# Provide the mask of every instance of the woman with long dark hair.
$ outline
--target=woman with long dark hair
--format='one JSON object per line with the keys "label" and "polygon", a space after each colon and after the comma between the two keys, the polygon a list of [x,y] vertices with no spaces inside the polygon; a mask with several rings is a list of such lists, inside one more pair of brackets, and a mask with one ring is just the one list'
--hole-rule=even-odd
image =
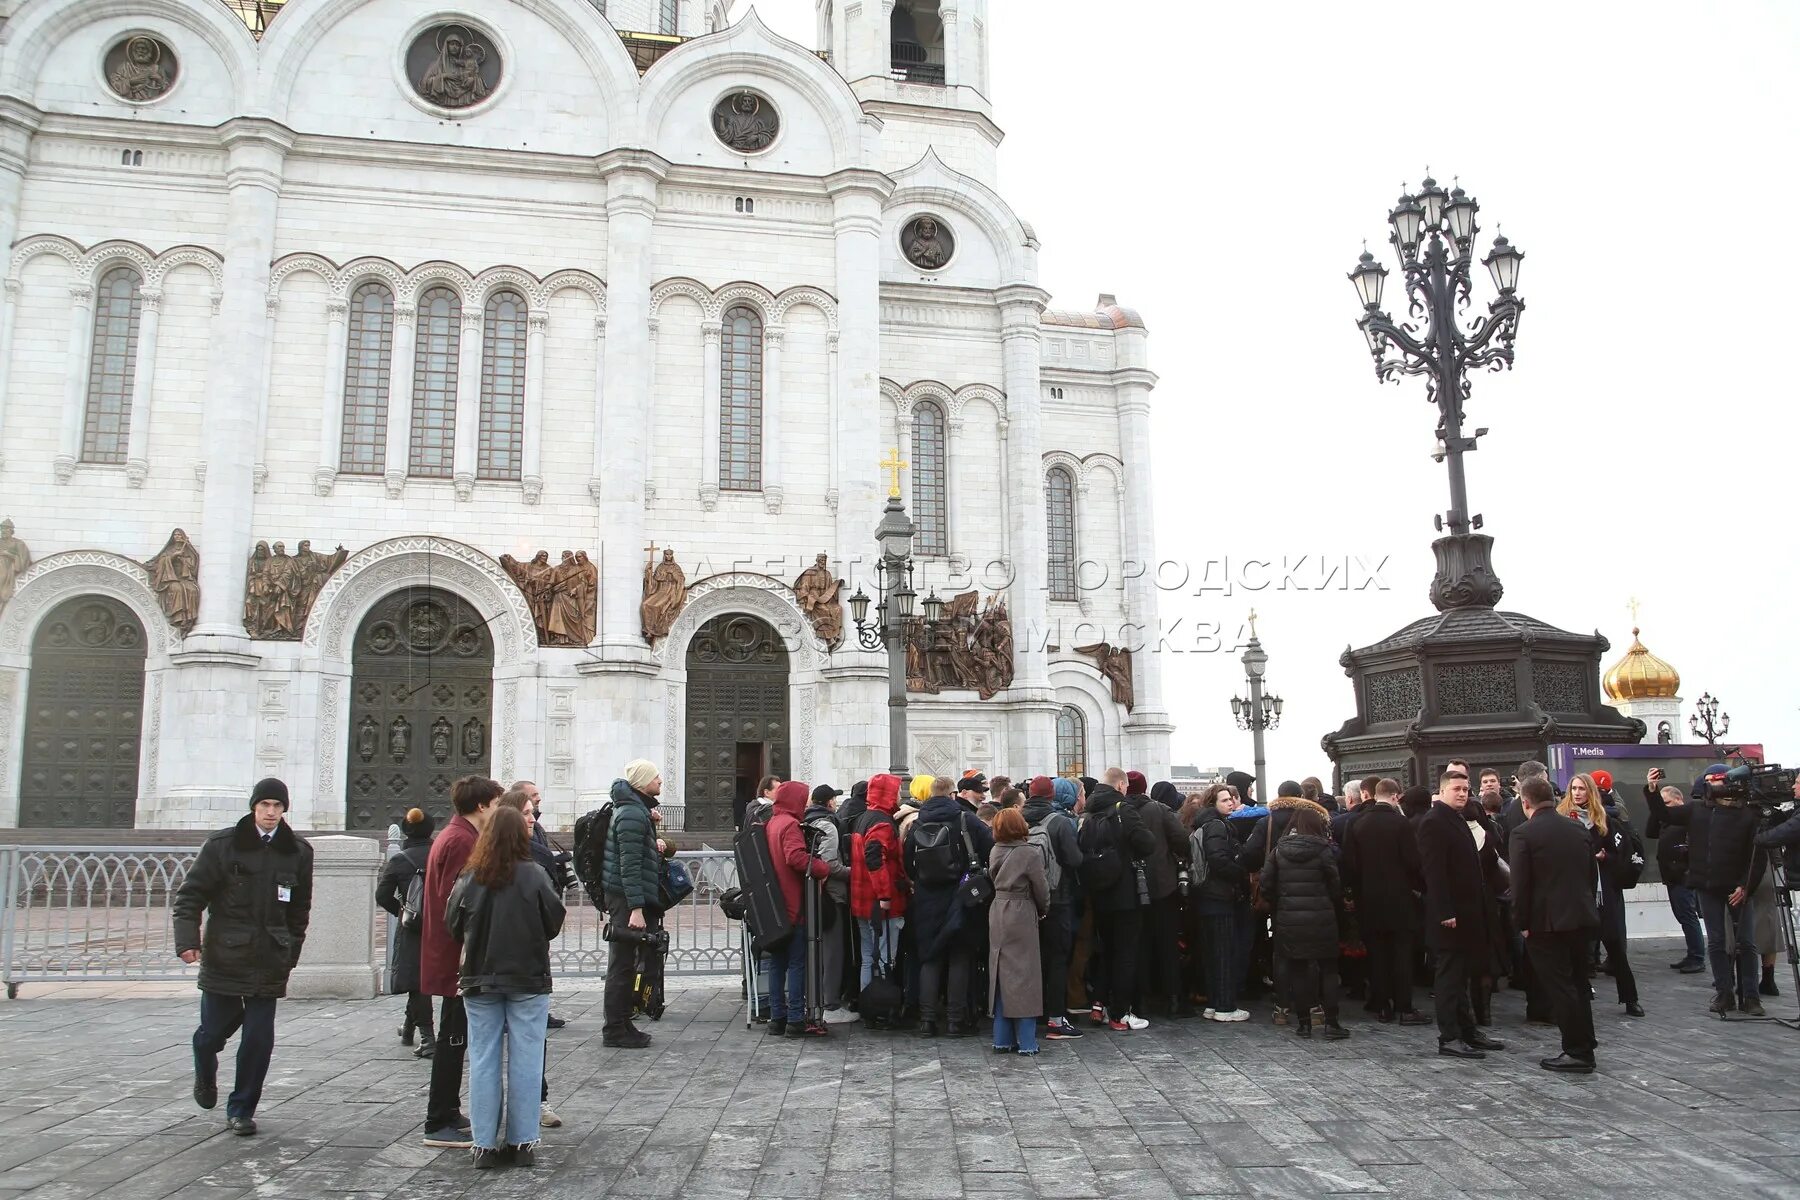
{"label": "woman with long dark hair", "polygon": [[459,986],[467,1009],[471,1115],[475,1168],[492,1168],[507,1150],[517,1165],[532,1166],[538,1137],[551,978],[548,943],[561,929],[566,910],[546,874],[532,858],[527,822],[517,809],[496,804],[448,901],[446,923],[449,935],[462,944]]}

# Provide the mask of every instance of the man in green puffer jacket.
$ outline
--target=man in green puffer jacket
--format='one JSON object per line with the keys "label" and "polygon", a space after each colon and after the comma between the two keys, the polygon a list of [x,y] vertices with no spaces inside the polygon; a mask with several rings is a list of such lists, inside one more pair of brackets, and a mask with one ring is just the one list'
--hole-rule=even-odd
{"label": "man in green puffer jacket", "polygon": [[[611,790],[613,812],[606,836],[602,864],[603,890],[610,919],[614,929],[654,930],[660,923],[660,897],[662,861],[657,848],[652,810],[663,786],[657,765],[641,758],[626,765],[624,778],[614,781]],[[636,943],[629,941],[610,943],[604,995],[603,1046],[633,1049],[649,1047],[651,1036],[635,1027],[631,1021],[635,993]]]}

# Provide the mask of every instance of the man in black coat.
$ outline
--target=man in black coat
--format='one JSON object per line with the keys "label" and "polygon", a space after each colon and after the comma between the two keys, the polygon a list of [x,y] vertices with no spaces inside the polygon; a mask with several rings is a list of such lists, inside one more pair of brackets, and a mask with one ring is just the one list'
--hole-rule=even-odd
{"label": "man in black coat", "polygon": [[[1182,996],[1179,949],[1182,898],[1178,893],[1179,874],[1189,866],[1189,835],[1172,808],[1160,796],[1176,789],[1161,781],[1153,793],[1127,793],[1125,803],[1134,810],[1157,844],[1145,859],[1151,903],[1144,913],[1139,949],[1139,992],[1147,1005],[1153,998],[1171,1018],[1195,1016],[1193,1006]],[[1107,771],[1107,782],[1116,789],[1121,785],[1115,774],[1125,775],[1116,768]]]}
{"label": "man in black coat", "polygon": [[1087,798],[1085,816],[1077,838],[1083,856],[1082,883],[1093,908],[1096,938],[1104,953],[1106,976],[1104,990],[1109,1029],[1118,1032],[1141,1030],[1149,1024],[1139,1013],[1137,961],[1145,908],[1140,904],[1136,867],[1154,852],[1157,840],[1122,794],[1112,784],[1100,784]]}
{"label": "man in black coat", "polygon": [[1470,800],[1470,782],[1466,771],[1447,770],[1441,778],[1437,799],[1418,822],[1420,862],[1425,885],[1425,940],[1435,959],[1434,992],[1440,1055],[1458,1058],[1483,1058],[1485,1051],[1505,1049],[1504,1044],[1479,1033],[1470,999],[1469,979],[1486,972],[1493,933],[1489,928],[1490,903],[1476,842],[1461,811]]}
{"label": "man in black coat", "polygon": [[200,1023],[193,1036],[194,1069],[193,1096],[200,1108],[211,1109],[217,1104],[217,1056],[233,1034],[242,1029],[233,1090],[227,1100],[227,1126],[241,1137],[257,1133],[254,1117],[273,1051],[276,1001],[285,994],[288,977],[300,956],[309,923],[312,894],[313,849],[285,823],[289,792],[281,779],[265,778],[253,787],[249,816],[207,838],[178,891],[172,910],[176,950],[183,963],[200,963],[198,986],[202,993]]}
{"label": "man in black coat", "polygon": [[1373,802],[1359,806],[1345,836],[1342,854],[1342,872],[1347,896],[1354,909],[1369,956],[1369,1005],[1383,1023],[1426,1024],[1429,1019],[1415,1009],[1412,996],[1412,975],[1416,936],[1416,894],[1423,889],[1418,842],[1398,803],[1403,790],[1394,779],[1381,779],[1375,786]]}
{"label": "man in black coat", "polygon": [[1555,795],[1546,777],[1534,777],[1523,782],[1520,794],[1528,818],[1512,833],[1509,851],[1515,918],[1540,987],[1545,991],[1562,1037],[1562,1055],[1540,1061],[1545,1070],[1570,1073],[1593,1073],[1596,1042],[1588,977],[1589,946],[1601,923],[1595,901],[1597,878],[1593,849],[1585,829],[1556,812]]}
{"label": "man in black coat", "polygon": [[[1666,889],[1670,908],[1683,932],[1686,950],[1684,956],[1669,966],[1686,974],[1697,974],[1707,969],[1706,944],[1697,895],[1687,884],[1688,832],[1686,826],[1668,825],[1651,807],[1643,835],[1657,842],[1655,853],[1660,878]],[[1686,797],[1678,787],[1665,785],[1659,790],[1665,806],[1677,808],[1685,805]]]}

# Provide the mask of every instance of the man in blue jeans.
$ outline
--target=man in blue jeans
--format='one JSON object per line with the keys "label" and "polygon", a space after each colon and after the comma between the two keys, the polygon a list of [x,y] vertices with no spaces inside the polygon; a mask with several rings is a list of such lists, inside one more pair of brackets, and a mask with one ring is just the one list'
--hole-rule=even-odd
{"label": "man in blue jeans", "polygon": [[[1686,883],[1688,860],[1688,830],[1683,826],[1670,825],[1662,821],[1653,810],[1646,825],[1645,836],[1656,840],[1656,856],[1660,878],[1667,890],[1669,906],[1683,932],[1685,943],[1685,954],[1681,960],[1668,965],[1684,974],[1697,974],[1707,969],[1706,944],[1697,895]],[[1678,808],[1686,804],[1686,798],[1678,787],[1666,785],[1659,790],[1666,807]]]}
{"label": "man in blue jeans", "polygon": [[806,1019],[805,973],[807,937],[803,888],[830,879],[849,881],[850,867],[834,862],[828,862],[809,853],[800,823],[811,791],[805,782],[789,780],[776,787],[773,812],[765,829],[771,856],[793,931],[786,944],[773,953],[773,969],[770,976],[770,1036],[825,1036],[829,1030],[823,1022],[809,1023]]}

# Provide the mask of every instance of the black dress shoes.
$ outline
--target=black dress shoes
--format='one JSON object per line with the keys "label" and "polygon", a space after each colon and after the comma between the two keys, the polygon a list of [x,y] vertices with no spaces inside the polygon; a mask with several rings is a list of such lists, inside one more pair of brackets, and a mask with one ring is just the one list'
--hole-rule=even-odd
{"label": "black dress shoes", "polygon": [[1468,1044],[1481,1051],[1501,1051],[1506,1049],[1505,1043],[1477,1032],[1474,1036],[1466,1040]]}
{"label": "black dress shoes", "polygon": [[1625,1005],[1625,1015],[1632,1017],[1644,1017],[1646,1013],[1643,1007],[1638,1003],[1634,1001]]}
{"label": "black dress shoes", "polygon": [[1439,1042],[1438,1054],[1442,1056],[1463,1059],[1485,1059],[1485,1053],[1474,1045],[1465,1041]]}
{"label": "black dress shoes", "polygon": [[1571,1055],[1566,1052],[1555,1057],[1541,1060],[1540,1067],[1553,1072],[1576,1074],[1592,1074],[1595,1069],[1595,1062],[1590,1058],[1582,1058]]}
{"label": "black dress shoes", "polygon": [[253,1119],[246,1117],[230,1117],[227,1123],[228,1127],[232,1133],[242,1137],[254,1136],[257,1132],[257,1127]]}
{"label": "black dress shoes", "polygon": [[218,1098],[216,1083],[207,1083],[196,1077],[193,1085],[192,1094],[197,1105],[203,1109],[211,1110],[216,1106]]}

